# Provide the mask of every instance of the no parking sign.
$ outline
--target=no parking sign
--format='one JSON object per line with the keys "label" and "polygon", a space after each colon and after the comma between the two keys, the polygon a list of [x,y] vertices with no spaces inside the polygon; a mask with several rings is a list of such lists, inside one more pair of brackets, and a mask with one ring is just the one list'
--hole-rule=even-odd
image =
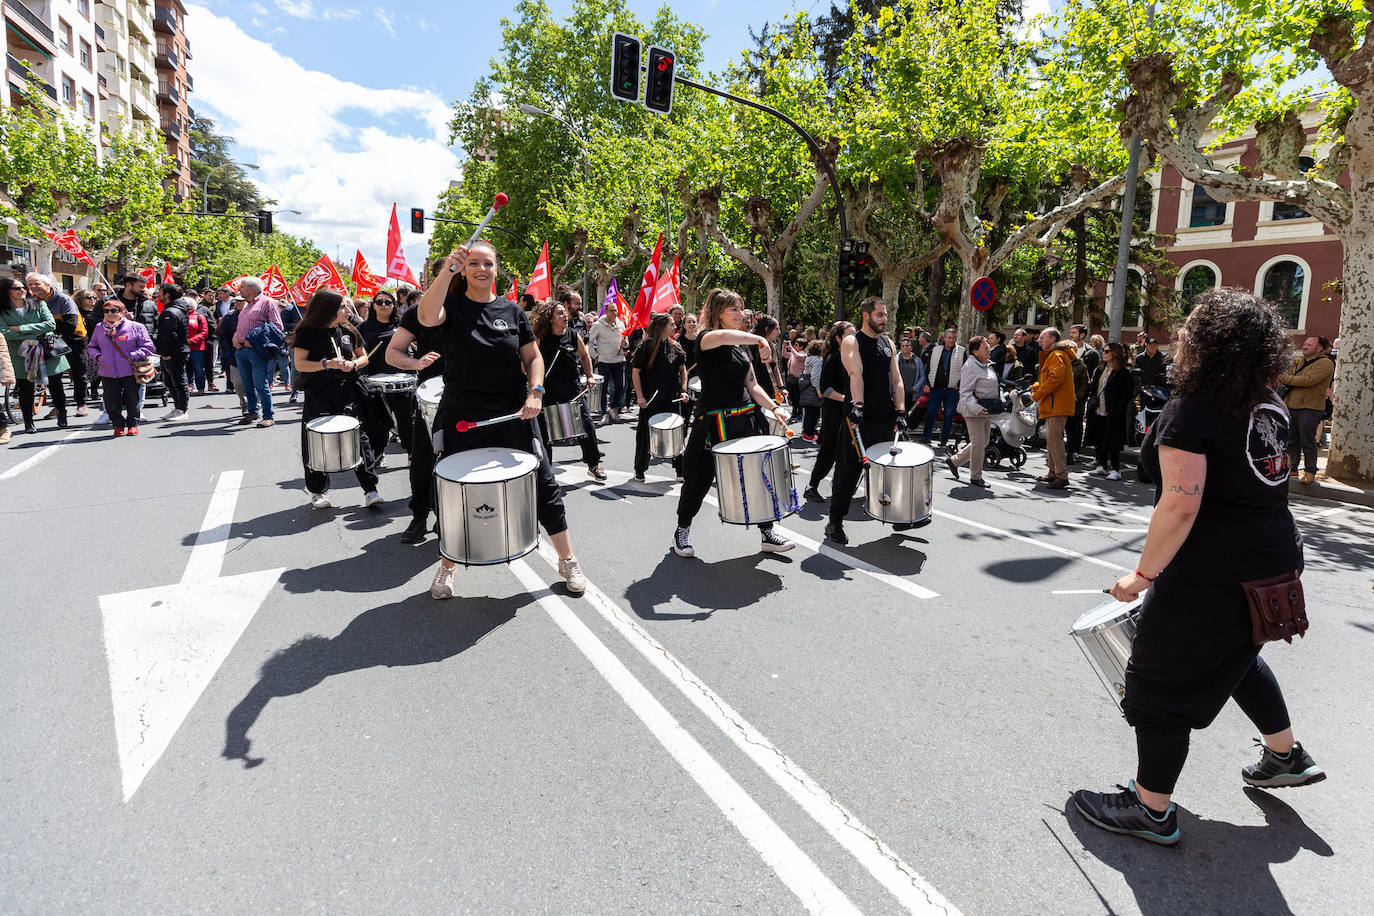
{"label": "no parking sign", "polygon": [[984,276],[977,279],[971,287],[971,299],[973,307],[980,311],[987,311],[994,305],[997,295],[997,290],[993,280],[989,277]]}

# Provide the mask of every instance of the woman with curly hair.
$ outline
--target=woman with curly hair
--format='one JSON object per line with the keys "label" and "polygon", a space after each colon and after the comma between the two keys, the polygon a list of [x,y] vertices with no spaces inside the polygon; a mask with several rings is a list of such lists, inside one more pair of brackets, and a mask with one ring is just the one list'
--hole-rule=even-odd
{"label": "woman with curly hair", "polygon": [[1273,306],[1240,290],[1222,289],[1199,296],[1180,337],[1174,369],[1175,394],[1142,443],[1141,460],[1156,484],[1156,506],[1137,568],[1113,585],[1112,597],[1128,603],[1147,590],[1125,676],[1124,715],[1137,732],[1137,778],[1117,793],[1075,792],[1075,806],[1089,821],[1108,830],[1166,845],[1178,843],[1179,831],[1171,797],[1188,752],[1190,730],[1208,727],[1231,697],[1264,735],[1259,763],[1241,769],[1244,783],[1263,788],[1298,786],[1324,780],[1325,774],[1295,739],[1282,691],[1254,642],[1245,584],[1303,570],[1302,540],[1288,506],[1289,457],[1286,448],[1289,414],[1270,387],[1286,366],[1291,343]]}
{"label": "woman with curly hair", "polygon": [[[589,349],[579,333],[570,327],[567,306],[560,302],[546,301],[537,305],[531,313],[531,326],[544,362],[548,404],[553,405],[570,403],[585,387],[590,388],[593,382],[592,363]],[[599,482],[607,480],[587,399],[583,397],[574,408],[580,415],[586,433],[575,440],[551,441],[547,424],[542,413],[538,419],[540,430],[551,457],[553,445],[576,443],[580,446],[589,478]],[[585,383],[579,381],[579,375],[585,379]]]}

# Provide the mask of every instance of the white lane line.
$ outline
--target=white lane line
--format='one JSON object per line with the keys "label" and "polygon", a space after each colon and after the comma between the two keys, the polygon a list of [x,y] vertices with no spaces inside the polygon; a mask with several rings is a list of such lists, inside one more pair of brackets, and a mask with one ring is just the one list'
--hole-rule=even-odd
{"label": "white lane line", "polygon": [[553,595],[523,559],[511,563],[512,571],[531,595],[538,595],[540,605],[669,753],[679,763],[810,913],[823,914],[860,912],[844,894],[695,739],[558,596]]}
{"label": "white lane line", "polygon": [[222,472],[208,506],[189,559],[181,579],[182,583],[217,579],[222,569],[239,490],[241,486],[244,472],[240,470],[231,470]]}
{"label": "white lane line", "polygon": [[[693,673],[594,583],[589,582],[585,596],[587,602],[690,702],[796,802],[818,824],[847,851],[910,912],[958,914],[958,910],[886,845],[877,835]],[[539,556],[556,570],[558,557],[548,545],[540,543]]]}
{"label": "white lane line", "polygon": [[1051,593],[1055,595],[1069,595],[1092,594],[1096,595],[1109,594],[1109,590],[1099,589],[1081,589],[1053,590]]}
{"label": "white lane line", "polygon": [[1110,569],[1129,572],[1128,568],[1035,538],[1015,534],[1009,531],[935,509],[932,513],[938,517],[951,520],[1014,540]]}
{"label": "white lane line", "polygon": [[1302,517],[1296,520],[1303,522],[1328,518],[1332,516],[1348,512],[1348,507],[1339,506],[1319,511]]}
{"label": "white lane line", "polygon": [[50,457],[66,444],[91,430],[83,429],[70,433],[58,442],[48,446],[6,471],[0,474],[0,481],[7,480],[12,478],[35,466]]}
{"label": "white lane line", "polygon": [[1076,523],[1057,519],[1055,523],[1057,526],[1084,530],[1088,530],[1128,534],[1148,533],[1148,528],[1125,527]]}

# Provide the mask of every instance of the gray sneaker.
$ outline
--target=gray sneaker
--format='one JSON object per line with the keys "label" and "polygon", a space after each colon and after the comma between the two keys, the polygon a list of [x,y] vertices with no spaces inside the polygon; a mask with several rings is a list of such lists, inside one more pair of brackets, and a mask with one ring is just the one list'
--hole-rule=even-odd
{"label": "gray sneaker", "polygon": [[1261,788],[1272,788],[1293,787],[1319,782],[1327,778],[1324,770],[1316,764],[1300,743],[1295,743],[1287,755],[1281,756],[1267,747],[1257,738],[1255,743],[1263,749],[1259,763],[1242,768],[1242,778],[1248,785]]}

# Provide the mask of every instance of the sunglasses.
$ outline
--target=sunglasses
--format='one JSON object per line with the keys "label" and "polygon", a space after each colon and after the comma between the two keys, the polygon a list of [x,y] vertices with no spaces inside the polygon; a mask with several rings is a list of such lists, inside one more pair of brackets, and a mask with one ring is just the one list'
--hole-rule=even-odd
{"label": "sunglasses", "polygon": [[385,306],[394,306],[395,302],[391,300],[382,300],[378,299],[373,301],[374,306],[380,305]]}
{"label": "sunglasses", "polygon": [[119,313],[123,310],[120,308],[104,308],[102,313],[109,314],[114,314]]}

